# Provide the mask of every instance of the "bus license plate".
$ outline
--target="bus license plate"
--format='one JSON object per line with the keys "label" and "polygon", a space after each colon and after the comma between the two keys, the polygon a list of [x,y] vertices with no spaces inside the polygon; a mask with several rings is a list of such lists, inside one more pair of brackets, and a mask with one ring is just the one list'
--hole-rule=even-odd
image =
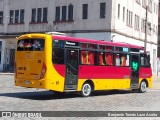
{"label": "bus license plate", "polygon": [[25,83],[23,84],[31,84],[31,82],[27,80],[23,82]]}

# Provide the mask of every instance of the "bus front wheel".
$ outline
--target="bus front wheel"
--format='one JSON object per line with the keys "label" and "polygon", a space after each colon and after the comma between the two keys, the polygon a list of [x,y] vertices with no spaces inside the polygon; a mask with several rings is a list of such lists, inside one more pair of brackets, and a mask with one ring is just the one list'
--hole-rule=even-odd
{"label": "bus front wheel", "polygon": [[90,96],[92,91],[92,87],[91,84],[90,84],[86,82],[86,83],[83,84],[81,92],[82,97],[86,97]]}
{"label": "bus front wheel", "polygon": [[147,87],[147,83],[144,81],[143,81],[140,83],[139,92],[142,93],[146,92]]}

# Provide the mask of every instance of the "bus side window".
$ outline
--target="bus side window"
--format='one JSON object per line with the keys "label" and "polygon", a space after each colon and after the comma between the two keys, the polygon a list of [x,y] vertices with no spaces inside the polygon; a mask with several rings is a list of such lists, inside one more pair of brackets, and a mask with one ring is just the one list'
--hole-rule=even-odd
{"label": "bus side window", "polygon": [[89,51],[88,54],[88,64],[93,65],[95,64],[95,58],[94,60],[95,54],[93,51]]}
{"label": "bus side window", "polygon": [[100,51],[98,55],[99,63],[98,65],[105,65],[105,53],[101,52]]}
{"label": "bus side window", "polygon": [[87,51],[83,50],[82,52],[81,50],[81,64],[88,65],[94,65],[95,63],[95,53],[92,51]]}
{"label": "bus side window", "polygon": [[118,53],[117,55],[116,53],[116,66],[129,66],[129,55],[125,54]]}
{"label": "bus side window", "polygon": [[52,55],[52,60],[53,64],[64,64],[64,49],[60,48],[53,48]]}
{"label": "bus side window", "polygon": [[81,64],[87,64],[87,59],[86,56],[87,58],[86,54],[87,56],[87,51],[81,51]]}
{"label": "bus side window", "polygon": [[127,59],[126,55],[122,55],[121,60],[121,66],[126,66],[126,59]]}
{"label": "bus side window", "polygon": [[106,53],[105,59],[106,65],[113,65],[113,54],[111,53]]}
{"label": "bus side window", "polygon": [[141,58],[140,65],[142,67],[150,67],[149,60],[148,60],[146,55],[145,54],[141,54]]}

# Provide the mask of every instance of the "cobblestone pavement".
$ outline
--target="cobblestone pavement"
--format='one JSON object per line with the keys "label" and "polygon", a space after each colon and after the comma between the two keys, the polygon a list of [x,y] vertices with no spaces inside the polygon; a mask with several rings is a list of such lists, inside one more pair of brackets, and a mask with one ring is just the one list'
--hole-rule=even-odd
{"label": "cobblestone pavement", "polygon": [[[41,90],[37,90],[33,88],[26,88],[14,86],[14,79],[13,75],[5,75],[1,74],[0,77],[0,110],[3,111],[76,111],[129,111],[160,111],[160,78],[158,77],[154,78],[153,84],[153,88],[148,90],[146,93],[134,93],[128,90],[114,91],[98,92],[94,93],[91,97],[83,98],[79,96],[76,94],[67,94],[59,96],[55,96],[52,92],[45,90],[39,89]],[[95,119],[105,119],[103,118],[92,118]],[[146,119],[151,119],[152,120],[152,118],[148,118]],[[81,119],[83,118],[79,118],[77,119]],[[145,119],[147,118],[142,118]]]}

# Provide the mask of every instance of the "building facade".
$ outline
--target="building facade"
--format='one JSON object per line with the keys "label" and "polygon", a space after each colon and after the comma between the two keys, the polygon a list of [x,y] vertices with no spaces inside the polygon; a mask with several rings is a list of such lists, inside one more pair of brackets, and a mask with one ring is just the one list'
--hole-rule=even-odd
{"label": "building facade", "polygon": [[158,10],[159,0],[0,0],[0,71],[4,71],[8,69],[13,70],[14,58],[14,54],[16,47],[16,37],[25,33],[42,32],[40,33],[54,31],[64,32],[74,37],[78,37],[109,41],[130,43],[135,45],[146,46],[146,51],[150,53],[151,66],[156,74],[157,66],[156,68],[157,48],[158,22]]}
{"label": "building facade", "polygon": [[[159,10],[158,15],[158,52],[157,55],[159,59],[160,57],[160,7],[159,5],[159,9],[158,12]],[[160,3],[159,4],[160,6]]]}

